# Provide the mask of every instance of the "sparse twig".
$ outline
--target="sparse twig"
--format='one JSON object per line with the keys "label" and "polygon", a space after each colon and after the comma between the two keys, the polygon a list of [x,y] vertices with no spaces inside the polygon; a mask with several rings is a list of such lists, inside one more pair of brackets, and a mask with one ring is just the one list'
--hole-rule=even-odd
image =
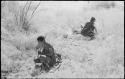
{"label": "sparse twig", "polygon": [[39,3],[34,10],[31,15],[30,21],[34,15],[35,11],[36,11],[40,4],[40,1]]}
{"label": "sparse twig", "polygon": [[25,5],[21,8],[18,9],[17,12],[14,13],[15,21],[15,22],[17,26],[21,26],[23,29],[28,30],[28,29],[30,25],[29,26],[30,22],[30,21],[34,16],[35,11],[36,11],[40,4],[40,1],[38,4],[32,12],[30,17],[29,18],[28,20],[28,14],[30,10],[32,2],[30,1],[31,2],[27,1]]}

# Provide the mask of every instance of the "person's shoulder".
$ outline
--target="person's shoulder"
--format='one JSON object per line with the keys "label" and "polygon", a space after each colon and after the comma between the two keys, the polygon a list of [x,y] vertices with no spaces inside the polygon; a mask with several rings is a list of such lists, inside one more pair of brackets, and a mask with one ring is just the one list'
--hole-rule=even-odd
{"label": "person's shoulder", "polygon": [[86,24],[90,23],[91,22],[86,22]]}
{"label": "person's shoulder", "polygon": [[54,53],[54,49],[52,45],[48,43],[46,43],[46,49],[51,51],[52,52],[53,51]]}
{"label": "person's shoulder", "polygon": [[87,22],[84,24],[88,25],[92,22]]}
{"label": "person's shoulder", "polygon": [[53,48],[53,46],[51,44],[47,43],[46,42],[46,46],[49,48]]}

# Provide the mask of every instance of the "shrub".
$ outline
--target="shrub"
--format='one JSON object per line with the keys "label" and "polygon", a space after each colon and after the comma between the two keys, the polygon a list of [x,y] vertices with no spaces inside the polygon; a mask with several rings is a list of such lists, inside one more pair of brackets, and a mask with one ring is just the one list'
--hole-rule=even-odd
{"label": "shrub", "polygon": [[26,31],[28,31],[31,23],[30,22],[33,17],[36,10],[40,4],[41,3],[38,4],[32,12],[30,17],[28,17],[28,13],[30,12],[30,8],[32,3],[31,1],[29,2],[27,1],[25,5],[23,7],[19,7],[21,8],[15,13],[14,14],[15,22],[17,26],[21,26],[23,30],[24,29]]}
{"label": "shrub", "polygon": [[[14,22],[15,26],[17,26],[25,31],[28,31],[30,27],[31,23],[30,20],[31,22],[31,20],[34,16],[35,11],[36,11],[40,4],[40,3],[36,6],[35,7],[32,11],[30,10],[32,2],[33,1],[27,1],[25,5],[24,6],[20,6],[18,2],[14,1],[16,2],[11,1],[13,2],[7,1],[3,1],[2,4],[3,8],[2,6],[2,10],[3,14],[2,12],[3,16],[5,12],[3,12],[7,10],[6,14],[7,13],[12,15],[9,16],[13,16],[11,18]],[[31,16],[28,15],[31,13]],[[4,8],[5,7],[7,8]]]}

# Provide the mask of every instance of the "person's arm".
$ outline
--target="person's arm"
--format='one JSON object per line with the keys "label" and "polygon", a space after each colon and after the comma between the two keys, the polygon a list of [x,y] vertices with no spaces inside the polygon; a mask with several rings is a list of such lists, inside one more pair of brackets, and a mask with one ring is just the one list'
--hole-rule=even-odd
{"label": "person's arm", "polygon": [[97,29],[95,27],[95,32],[97,32]]}
{"label": "person's arm", "polygon": [[38,48],[38,44],[35,48],[36,53],[37,52],[39,47]]}
{"label": "person's arm", "polygon": [[37,56],[43,55],[42,54],[43,50],[42,46],[41,48],[37,45],[35,49],[36,53],[37,51]]}
{"label": "person's arm", "polygon": [[86,30],[87,28],[87,23],[83,28],[83,30]]}
{"label": "person's arm", "polygon": [[95,33],[97,33],[97,29],[95,27]]}

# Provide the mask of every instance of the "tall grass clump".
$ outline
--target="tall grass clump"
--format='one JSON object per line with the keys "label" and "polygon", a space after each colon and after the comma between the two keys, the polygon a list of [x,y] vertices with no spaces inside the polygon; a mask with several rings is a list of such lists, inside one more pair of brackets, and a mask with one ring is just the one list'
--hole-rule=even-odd
{"label": "tall grass clump", "polygon": [[8,20],[13,22],[13,26],[16,26],[12,28],[16,28],[26,31],[28,31],[31,25],[31,21],[34,16],[36,11],[40,5],[40,1],[37,5],[33,6],[32,4],[34,3],[31,1],[27,1],[27,3],[26,1],[24,5],[20,4],[18,3],[20,2],[14,1],[2,1],[1,3],[2,15],[2,16],[5,20],[5,16],[7,21],[8,21]]}
{"label": "tall grass clump", "polygon": [[[28,40],[30,36],[29,34],[31,31],[31,30],[35,31],[33,30],[37,30],[30,27],[32,26],[31,22],[32,19],[35,15],[36,11],[40,5],[40,1],[39,3],[34,5],[34,2],[30,1],[24,1],[24,2],[23,6],[22,4],[18,4],[21,2],[13,1],[2,1],[1,4],[2,4],[1,7],[2,11],[1,13],[3,14],[3,18],[1,18],[1,26],[2,24],[1,28],[2,27],[1,31],[2,35],[1,34],[2,40],[7,41],[14,45],[15,47],[20,49],[23,48],[28,48],[32,46],[26,44],[30,44],[31,43],[27,43],[26,40]],[[23,33],[25,33],[29,36],[27,36]],[[34,34],[33,31],[32,33]]]}
{"label": "tall grass clump", "polygon": [[24,31],[29,32],[32,24],[31,23],[32,18],[35,16],[36,11],[40,5],[40,3],[33,5],[35,6],[31,5],[34,3],[31,1],[26,1],[24,5],[20,4],[19,3],[21,2],[13,1],[2,1],[1,4],[1,31],[2,35],[1,33],[2,40],[1,38],[2,46],[2,51],[1,53],[2,57],[2,61],[1,65],[2,67],[2,71],[4,71],[0,73],[5,74],[4,76],[8,77],[8,73],[6,76],[5,71],[7,72],[10,74],[12,73],[13,75],[15,72],[19,72],[20,68],[21,66],[22,68],[22,63],[29,58],[30,58],[30,55],[34,56],[30,53],[34,52],[32,50],[34,45],[30,45],[35,43],[33,42],[32,44],[31,39],[29,34],[29,37],[23,34]]}
{"label": "tall grass clump", "polygon": [[14,13],[14,18],[16,25],[21,27],[23,30],[28,31],[31,24],[30,20],[31,22],[31,20],[34,16],[35,11],[36,11],[40,4],[40,3],[36,6],[35,7],[33,10],[32,12],[31,10],[31,16],[27,15],[30,13],[30,10],[32,2],[31,1],[27,1],[25,5],[22,7],[21,6],[19,10],[16,10],[18,11]]}

